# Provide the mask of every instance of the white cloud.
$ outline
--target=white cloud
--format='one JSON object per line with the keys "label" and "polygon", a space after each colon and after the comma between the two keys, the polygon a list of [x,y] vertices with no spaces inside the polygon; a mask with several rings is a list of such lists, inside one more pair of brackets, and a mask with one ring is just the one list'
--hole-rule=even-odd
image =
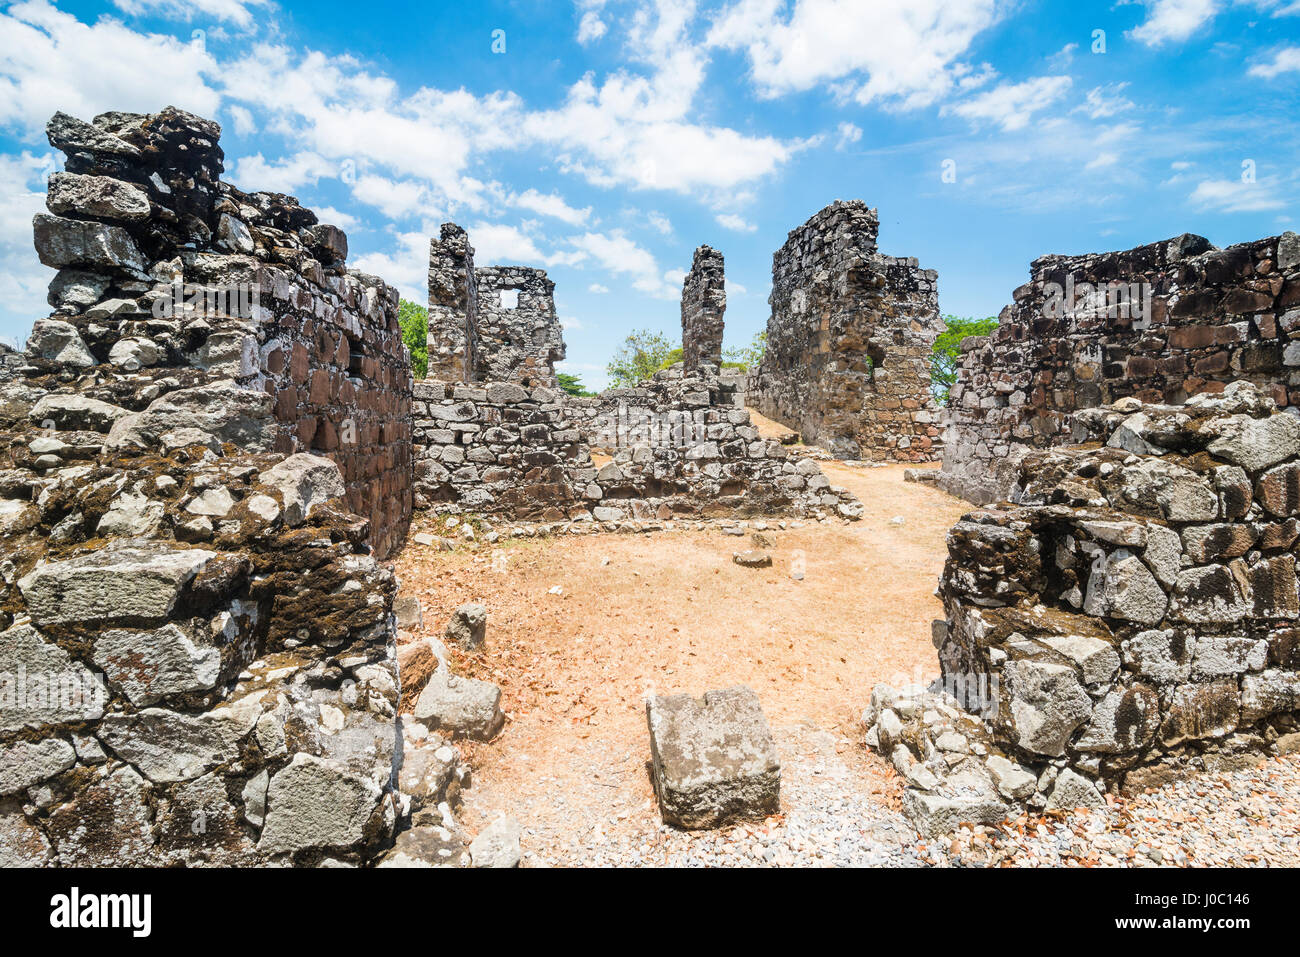
{"label": "white cloud", "polygon": [[599,283],[593,283],[588,286],[588,292],[595,294],[605,294],[609,292],[609,288]]}
{"label": "white cloud", "polygon": [[1086,170],[1090,170],[1099,169],[1111,166],[1117,163],[1119,158],[1117,153],[1112,152],[1100,152],[1084,166]]}
{"label": "white cloud", "polygon": [[661,234],[667,236],[672,235],[673,231],[673,227],[671,222],[668,217],[656,211],[651,211],[648,215],[648,220],[652,228]]}
{"label": "white cloud", "polygon": [[569,316],[564,317],[560,317],[560,321],[561,325],[564,330],[580,330],[584,327],[579,319]]}
{"label": "white cloud", "polygon": [[305,185],[317,183],[322,177],[338,176],[342,172],[338,163],[329,161],[317,154],[310,152],[301,152],[277,161],[269,161],[260,153],[240,158],[228,172],[227,176],[234,184],[247,191],[266,191],[286,193],[293,193]]}
{"label": "white cloud", "polygon": [[2,332],[17,343],[24,339],[34,318],[49,314],[45,291],[55,272],[39,263],[33,251],[32,217],[44,210],[45,192],[44,175],[52,170],[53,154],[35,154],[25,151],[18,155],[0,155],[0,298],[6,313],[16,317],[21,326],[7,325]]}
{"label": "white cloud", "polygon": [[1279,49],[1275,52],[1271,61],[1257,63],[1248,70],[1249,75],[1267,79],[1271,79],[1283,73],[1300,71],[1300,46],[1290,46]]}
{"label": "white cloud", "polygon": [[837,139],[835,147],[838,150],[844,150],[849,145],[860,141],[862,137],[863,133],[862,129],[856,125],[850,122],[842,122],[838,125],[837,132]]}
{"label": "white cloud", "polygon": [[1129,85],[1126,81],[1094,87],[1085,96],[1086,103],[1076,108],[1076,111],[1084,112],[1092,119],[1106,118],[1133,108],[1134,103],[1122,95],[1122,91]]}
{"label": "white cloud", "polygon": [[906,108],[930,105],[948,94],[970,67],[959,62],[977,35],[999,21],[1007,5],[990,0],[910,0],[906,3],[862,3],[857,0],[795,0],[789,7],[781,0],[736,0],[717,17],[707,38],[712,46],[746,51],[754,81],[763,95],[772,96],[807,90],[821,84],[838,83],[839,93],[862,103],[889,101]]}
{"label": "white cloud", "polygon": [[1065,94],[1072,82],[1068,76],[1043,76],[1017,83],[1004,83],[987,92],[945,108],[943,112],[951,112],[975,122],[984,121],[995,123],[1006,131],[1018,130],[1027,126],[1033,114],[1050,106]]}
{"label": "white cloud", "polygon": [[233,118],[233,126],[236,133],[240,135],[251,135],[257,132],[257,126],[250,111],[243,107],[232,104],[227,106],[227,111]]}
{"label": "white cloud", "polygon": [[568,205],[564,199],[557,194],[543,194],[531,188],[522,193],[511,196],[508,201],[514,206],[540,214],[552,217],[574,226],[584,225],[591,218],[592,208],[576,209]]}
{"label": "white cloud", "polygon": [[728,278],[724,280],[725,284],[725,290],[728,295],[745,295],[748,291],[746,287],[739,283]]}
{"label": "white cloud", "polygon": [[396,180],[373,174],[358,176],[353,187],[353,197],[358,201],[377,208],[389,219],[398,219],[415,215],[430,217],[433,213],[425,187],[419,183],[408,180]]}
{"label": "white cloud", "polygon": [[757,226],[749,222],[739,215],[727,213],[729,214],[720,214],[716,216],[716,220],[720,225],[729,230],[740,232],[756,232]]}
{"label": "white cloud", "polygon": [[577,39],[580,44],[585,45],[599,39],[607,33],[607,27],[595,10],[584,12],[580,20]]}
{"label": "white cloud", "polygon": [[312,207],[320,222],[337,226],[347,232],[356,228],[360,225],[360,221],[357,217],[327,205]]}
{"label": "white cloud", "polygon": [[429,261],[430,236],[437,235],[432,223],[426,223],[421,230],[398,233],[394,236],[396,249],[390,253],[371,252],[357,255],[350,250],[349,265],[364,272],[379,276],[397,287],[402,297],[417,303],[426,303],[428,296],[427,285]]}
{"label": "white cloud", "polygon": [[248,28],[254,24],[254,12],[249,8],[263,8],[270,5],[269,0],[113,0],[115,6],[129,16],[155,15],[174,20],[192,21],[196,14],[223,22],[229,22],[241,28]]}
{"label": "white cloud", "polygon": [[1202,180],[1189,196],[1189,201],[1202,209],[1223,212],[1256,212],[1279,208],[1285,204],[1274,194],[1271,183],[1265,180],[1249,183],[1236,179]]}
{"label": "white cloud", "polygon": [[676,299],[679,293],[666,284],[653,254],[629,238],[620,229],[606,233],[590,232],[573,237],[569,241],[574,248],[588,256],[598,265],[612,274],[629,276],[635,290],[659,298]]}
{"label": "white cloud", "polygon": [[1145,4],[1147,8],[1147,18],[1142,24],[1128,32],[1128,36],[1149,46],[1156,47],[1169,42],[1182,42],[1188,39],[1203,25],[1209,22],[1221,10],[1221,0],[1151,0]]}
{"label": "white cloud", "polygon": [[87,119],[107,110],[155,112],[170,104],[205,116],[215,116],[221,98],[207,79],[222,73],[210,53],[170,36],[137,33],[116,20],[104,18],[87,25],[43,0],[14,4],[0,13],[0,124],[21,126],[29,139],[41,139],[46,121],[59,110]]}

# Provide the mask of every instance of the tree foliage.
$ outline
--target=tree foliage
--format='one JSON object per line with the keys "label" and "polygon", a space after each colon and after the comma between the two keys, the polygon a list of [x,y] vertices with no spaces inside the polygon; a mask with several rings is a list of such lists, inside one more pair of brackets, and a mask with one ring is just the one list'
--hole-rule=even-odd
{"label": "tree foliage", "polygon": [[560,389],[570,395],[577,397],[590,397],[597,394],[588,390],[577,375],[568,373],[558,373],[557,378]]}
{"label": "tree foliage", "polygon": [[955,384],[961,360],[961,344],[967,337],[988,335],[998,326],[997,317],[979,318],[945,315],[946,330],[937,337],[931,359],[931,382],[934,395],[940,405],[948,406],[951,387]]}
{"label": "tree foliage", "polygon": [[744,371],[755,371],[765,355],[767,344],[767,333],[765,329],[755,334],[749,345],[741,348],[724,350],[724,356],[723,367],[740,369]]}
{"label": "tree foliage", "polygon": [[417,304],[403,299],[399,304],[399,323],[402,333],[403,341],[410,353],[414,377],[418,380],[426,378],[428,365],[427,343],[428,331],[428,314],[426,308]]}
{"label": "tree foliage", "polygon": [[643,329],[634,331],[628,335],[606,367],[611,386],[617,388],[634,387],[660,370],[682,359],[682,349],[661,333]]}

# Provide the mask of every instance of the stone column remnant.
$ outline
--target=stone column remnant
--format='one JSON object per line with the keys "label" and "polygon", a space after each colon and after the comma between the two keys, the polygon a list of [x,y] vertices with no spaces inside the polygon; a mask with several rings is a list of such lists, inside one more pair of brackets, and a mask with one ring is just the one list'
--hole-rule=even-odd
{"label": "stone column remnant", "polygon": [[704,244],[695,250],[691,270],[684,279],[681,301],[682,342],[684,371],[689,375],[699,373],[705,369],[717,370],[721,363],[726,301],[723,253]]}

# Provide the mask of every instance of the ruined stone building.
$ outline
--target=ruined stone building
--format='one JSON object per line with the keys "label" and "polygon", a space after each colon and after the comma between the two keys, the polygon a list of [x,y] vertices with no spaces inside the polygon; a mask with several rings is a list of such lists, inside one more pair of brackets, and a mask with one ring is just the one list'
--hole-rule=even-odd
{"label": "ruined stone building", "polygon": [[439,238],[431,240],[429,278],[428,378],[452,382],[504,382],[552,388],[558,385],[554,365],[565,357],[565,347],[553,297],[554,285],[542,269],[519,266],[475,267],[473,249],[464,230],[454,223],[443,224]]}
{"label": "ruined stone building", "polygon": [[706,369],[718,371],[721,365],[726,303],[724,259],[722,253],[704,244],[695,250],[691,269],[684,278],[681,302],[681,312],[683,367],[688,374],[697,374]]}
{"label": "ruined stone building", "polygon": [[0,864],[93,866],[367,862],[390,840],[400,810],[393,784],[398,764],[392,570],[376,561],[404,541],[411,511],[410,366],[397,321],[398,293],[378,279],[346,269],[346,236],[285,195],[243,192],[220,180],[223,164],[217,124],[171,108],[155,115],[106,113],[89,123],[58,113],[46,130],[67,166],[50,180],[46,212],[33,222],[40,261],[58,270],[49,287],[50,317],[37,321],[17,364],[7,355],[0,381],[0,685],[7,698],[0,717]]}
{"label": "ruined stone building", "polygon": [[978,504],[1003,498],[1012,484],[1011,468],[1024,451],[1059,445],[1072,439],[1072,413],[1130,396],[1149,402],[1179,403],[1194,395],[1221,390],[1228,381],[1243,380],[1264,386],[1280,407],[1296,406],[1300,382],[1300,344],[1290,339],[1300,326],[1300,238],[1290,233],[1219,249],[1200,236],[1186,235],[1124,251],[1076,256],[1046,256],[1032,262],[1030,282],[1016,289],[992,336],[966,339],[957,385],[953,388],[941,486]]}
{"label": "ruined stone building", "polygon": [[859,200],[832,203],[789,234],[787,242],[774,255],[766,354],[747,402],[759,411],[797,431],[806,443],[820,445],[839,457],[880,461],[924,462],[939,458],[941,414],[930,392],[929,362],[934,341],[943,328],[937,303],[937,273],[919,268],[916,259],[884,256],[877,252],[878,214]]}

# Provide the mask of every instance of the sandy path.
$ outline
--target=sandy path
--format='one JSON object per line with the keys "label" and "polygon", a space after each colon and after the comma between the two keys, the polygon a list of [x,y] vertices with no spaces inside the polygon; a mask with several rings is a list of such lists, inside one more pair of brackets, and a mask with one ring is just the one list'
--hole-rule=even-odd
{"label": "sandy path", "polygon": [[[942,611],[932,592],[945,555],[944,535],[968,506],[928,486],[902,482],[902,467],[862,468],[822,462],[831,482],[851,489],[867,507],[860,522],[816,524],[782,530],[769,521],[773,568],[748,570],[732,563],[732,554],[751,542],[716,530],[560,537],[444,552],[412,544],[396,562],[404,592],[420,597],[428,629],[435,633],[456,606],[471,600],[484,602],[490,611],[486,653],[458,656],[456,670],[498,682],[510,721],[492,744],[471,746],[476,779],[464,811],[471,828],[500,810],[518,816],[540,846],[567,841],[576,833],[648,808],[650,790],[644,768],[648,747],[642,704],[647,691],[699,693],[744,682],[757,691],[773,727],[810,726],[835,733],[856,761],[868,760],[847,741],[875,682],[927,678],[937,673],[929,622]],[[798,582],[789,573],[801,561],[806,575]]]}

